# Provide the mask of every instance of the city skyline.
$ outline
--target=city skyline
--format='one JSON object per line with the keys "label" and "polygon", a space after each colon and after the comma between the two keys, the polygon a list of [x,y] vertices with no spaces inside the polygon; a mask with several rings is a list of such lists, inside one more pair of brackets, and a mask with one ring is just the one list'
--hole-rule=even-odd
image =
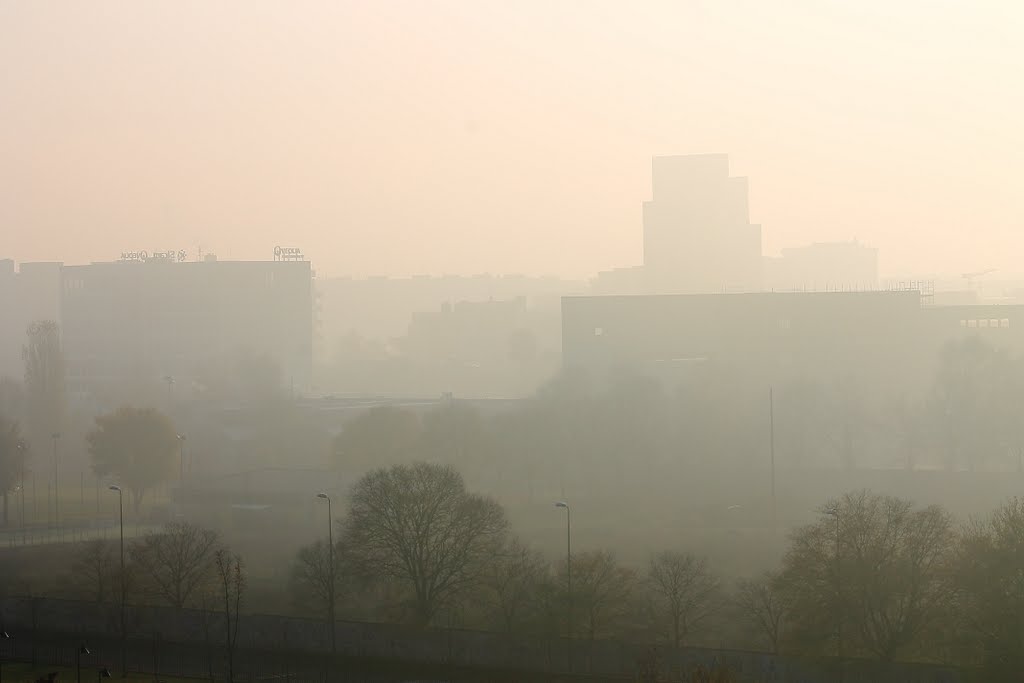
{"label": "city skyline", "polygon": [[858,240],[881,249],[883,274],[1016,271],[1011,253],[1024,247],[1019,228],[1024,200],[1016,190],[1024,144],[1016,119],[1022,100],[1014,78],[1024,64],[1014,40],[1024,22],[1024,8],[1010,4],[948,5],[875,2],[850,7],[827,3],[760,3],[735,10],[730,3],[653,4],[640,8],[596,2],[583,14],[572,4],[434,2],[429,5],[306,3],[300,13],[271,3],[167,4],[104,3],[101,8],[11,2],[0,8],[0,61],[19,66],[0,73],[1,218],[6,254],[20,261],[62,260],[73,264],[116,258],[122,251],[163,247],[216,253],[224,259],[267,258],[276,243],[301,246],[324,276],[512,272],[580,277],[641,260],[641,203],[648,199],[652,156],[728,152],[734,175],[750,178],[750,220],[764,227],[766,254],[809,243]]}

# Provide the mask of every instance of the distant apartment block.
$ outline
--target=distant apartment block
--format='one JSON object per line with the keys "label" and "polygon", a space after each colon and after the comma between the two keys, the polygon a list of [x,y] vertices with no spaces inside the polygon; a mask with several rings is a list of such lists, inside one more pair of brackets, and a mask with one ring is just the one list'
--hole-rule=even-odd
{"label": "distant apartment block", "polygon": [[312,272],[307,261],[234,262],[209,259],[199,262],[149,261],[122,261],[63,267],[61,283],[61,319],[70,390],[86,393],[139,380],[150,382],[173,376],[178,383],[188,383],[212,363],[224,363],[232,354],[245,352],[268,357],[280,367],[285,382],[300,390],[310,385],[313,337]]}
{"label": "distant apartment block", "polygon": [[878,249],[854,242],[816,243],[801,247],[783,249],[780,257],[765,257],[765,289],[779,291],[873,290],[879,287]]}
{"label": "distant apartment block", "polygon": [[562,309],[563,364],[599,370],[630,368],[665,377],[680,376],[707,363],[732,369],[752,382],[766,384],[781,377],[818,378],[876,373],[877,386],[893,385],[899,375],[912,382],[929,377],[939,350],[950,342],[979,335],[994,345],[1017,353],[1024,352],[1024,305],[925,306],[918,291],[878,291],[870,292],[836,292],[564,297]]}
{"label": "distant apartment block", "polygon": [[0,377],[6,376],[21,380],[24,374],[22,352],[27,340],[26,332],[30,323],[41,320],[60,321],[61,311],[60,301],[62,264],[50,262],[22,263],[16,270],[14,260],[0,260],[0,358]]}
{"label": "distant apartment block", "polygon": [[595,294],[671,294],[749,292],[761,290],[763,279],[761,226],[749,222],[747,178],[730,176],[728,155],[723,154],[654,157],[652,163],[652,199],[643,203],[643,264],[600,272],[590,285]]}
{"label": "distant apartment block", "polygon": [[654,157],[652,166],[653,189],[652,200],[645,202],[643,208],[644,265],[647,272],[650,291],[658,293],[709,293],[727,291],[756,291],[761,288],[762,248],[760,226],[749,222],[747,178],[730,176],[728,156],[723,154]]}

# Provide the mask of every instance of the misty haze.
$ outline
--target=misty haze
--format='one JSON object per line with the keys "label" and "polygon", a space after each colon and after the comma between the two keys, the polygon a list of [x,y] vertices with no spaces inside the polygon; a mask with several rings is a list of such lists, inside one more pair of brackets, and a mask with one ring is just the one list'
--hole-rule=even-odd
{"label": "misty haze", "polygon": [[1022,91],[1024,7],[1015,3],[809,2],[424,2],[36,2],[0,2],[0,539],[0,681],[330,682],[1005,683],[1024,681],[1024,288]]}

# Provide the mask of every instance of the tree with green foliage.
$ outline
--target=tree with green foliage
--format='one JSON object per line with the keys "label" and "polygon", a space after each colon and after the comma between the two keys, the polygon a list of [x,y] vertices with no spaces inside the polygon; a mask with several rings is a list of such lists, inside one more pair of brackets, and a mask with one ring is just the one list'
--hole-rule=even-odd
{"label": "tree with green foliage", "polygon": [[179,444],[176,430],[168,417],[153,409],[140,409],[124,406],[113,413],[96,418],[96,428],[86,436],[94,470],[99,476],[111,476],[131,492],[134,512],[138,513],[144,494],[167,479],[174,472]]}

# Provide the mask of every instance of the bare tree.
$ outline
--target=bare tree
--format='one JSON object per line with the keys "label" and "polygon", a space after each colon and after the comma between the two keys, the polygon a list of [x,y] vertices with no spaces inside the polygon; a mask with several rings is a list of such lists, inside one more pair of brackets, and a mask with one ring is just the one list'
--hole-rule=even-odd
{"label": "bare tree", "polygon": [[501,548],[508,525],[503,510],[494,500],[467,492],[461,475],[451,467],[422,463],[376,470],[365,475],[354,487],[345,528],[345,546],[350,557],[366,574],[395,579],[408,585],[413,595],[413,607],[418,622],[425,625],[431,621],[438,609],[478,582],[486,562]]}
{"label": "bare tree", "polygon": [[918,644],[919,636],[952,596],[947,568],[954,548],[952,521],[947,512],[935,506],[914,510],[910,501],[860,492],[846,495],[825,507],[821,521],[796,532],[784,562],[782,575],[792,607],[792,624],[800,629],[806,645],[823,644],[822,635],[835,634],[837,649],[870,654],[886,662]]}
{"label": "bare tree", "polygon": [[647,578],[648,585],[656,597],[656,608],[667,617],[670,627],[669,633],[673,646],[678,648],[698,625],[713,613],[718,606],[719,581],[708,569],[705,560],[686,553],[671,551],[665,551],[654,556],[650,561]]}
{"label": "bare tree", "polygon": [[225,636],[225,650],[228,672],[228,683],[234,683],[234,658],[239,630],[240,614],[240,608],[246,586],[246,580],[243,569],[241,558],[224,548],[219,548],[214,555],[214,562],[217,572],[218,582],[223,600]]}
{"label": "bare tree", "polygon": [[214,579],[214,557],[221,540],[216,532],[183,522],[170,522],[159,532],[148,534],[134,544],[131,549],[132,562],[137,566],[140,574],[159,598],[179,609],[188,605],[191,599],[202,586]]}
{"label": "bare tree", "polygon": [[738,582],[734,602],[740,610],[757,628],[763,634],[770,644],[773,654],[779,654],[783,624],[788,612],[785,593],[780,586],[779,576],[771,572],[766,572],[755,578]]}
{"label": "bare tree", "polygon": [[[631,594],[636,583],[636,572],[619,565],[614,555],[606,550],[576,554],[572,557],[572,604],[574,612],[579,612],[582,618],[579,622],[585,626],[587,635],[591,640],[599,636],[609,635],[616,621],[621,620],[629,610]],[[565,585],[566,572],[564,563],[559,574],[564,578],[561,585]]]}
{"label": "bare tree", "polygon": [[527,547],[518,538],[514,538],[489,565],[484,573],[482,581],[485,593],[494,607],[506,632],[512,632],[518,624],[522,622],[524,613],[535,605],[535,598],[548,572],[548,565],[541,554]]}
{"label": "bare tree", "polygon": [[98,603],[102,603],[114,596],[114,592],[119,590],[118,581],[118,565],[114,544],[104,539],[95,539],[87,542],[81,546],[71,567],[71,581],[77,591],[88,595]]}
{"label": "bare tree", "polygon": [[3,499],[3,525],[7,526],[9,522],[9,514],[8,496],[19,484],[23,484],[22,479],[27,452],[26,445],[21,438],[18,422],[10,421],[0,415],[0,493]]}
{"label": "bare tree", "polygon": [[1024,548],[1024,498],[1013,498],[1001,506],[987,519],[973,523],[965,529],[959,545],[955,575],[959,600],[957,608],[967,627],[969,642],[980,657],[986,682],[1019,681],[1024,662],[1024,582],[1021,559]]}
{"label": "bare tree", "polygon": [[322,610],[325,616],[330,614],[330,600],[333,594],[335,600],[341,595],[344,572],[340,560],[344,555],[340,548],[340,544],[335,544],[334,591],[330,591],[331,571],[328,544],[322,540],[318,540],[311,544],[300,548],[292,565],[290,580],[290,585],[293,601],[302,609]]}
{"label": "bare tree", "polygon": [[60,430],[64,418],[65,396],[65,363],[58,323],[48,320],[32,322],[27,329],[28,344],[23,348],[25,379],[24,383],[27,406],[27,416],[30,438],[36,447],[48,440],[51,434]]}

